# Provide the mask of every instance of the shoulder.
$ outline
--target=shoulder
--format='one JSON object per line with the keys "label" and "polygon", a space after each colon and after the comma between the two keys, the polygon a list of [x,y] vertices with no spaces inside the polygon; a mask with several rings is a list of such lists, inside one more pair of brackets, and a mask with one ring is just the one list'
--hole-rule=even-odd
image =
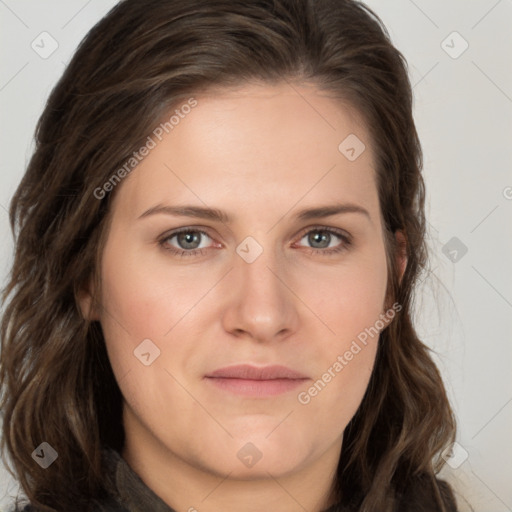
{"label": "shoulder", "polygon": [[413,481],[403,493],[399,501],[397,512],[441,512],[439,502],[443,504],[446,512],[457,512],[457,507],[455,498],[452,489],[448,483],[442,480],[425,475],[417,478]]}

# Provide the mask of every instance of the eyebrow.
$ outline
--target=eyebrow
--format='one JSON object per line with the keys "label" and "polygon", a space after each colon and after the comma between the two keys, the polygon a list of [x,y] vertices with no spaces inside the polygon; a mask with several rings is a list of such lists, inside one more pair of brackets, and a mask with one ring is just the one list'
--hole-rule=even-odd
{"label": "eyebrow", "polygon": [[[227,213],[221,210],[214,208],[189,205],[172,206],[168,205],[157,204],[147,210],[138,217],[139,220],[157,214],[165,214],[175,216],[193,217],[226,223],[232,222],[231,216]],[[303,209],[296,213],[295,217],[299,220],[308,220],[327,217],[341,214],[354,213],[362,214],[371,220],[370,215],[366,209],[358,205],[350,203],[344,204],[335,204]]]}

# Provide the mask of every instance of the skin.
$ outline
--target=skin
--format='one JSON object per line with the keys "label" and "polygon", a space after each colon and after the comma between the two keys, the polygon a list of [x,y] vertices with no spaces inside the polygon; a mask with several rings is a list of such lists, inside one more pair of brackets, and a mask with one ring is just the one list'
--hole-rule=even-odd
{"label": "skin", "polygon": [[[91,308],[91,288],[81,304],[84,315],[101,322],[112,367],[123,395],[126,443],[121,455],[158,496],[177,511],[284,511],[323,511],[335,501],[331,488],[342,447],[343,431],[361,403],[374,363],[378,337],[373,338],[307,405],[299,403],[298,392],[308,390],[349,348],[353,340],[384,313],[387,276],[386,257],[372,151],[368,132],[356,112],[309,85],[251,85],[194,96],[198,103],[118,187],[111,209],[112,220],[103,254],[101,308]],[[277,396],[258,398],[235,395],[212,386],[203,376],[215,369],[241,363],[257,365],[283,364],[309,377],[301,387]],[[224,210],[233,218],[230,222],[158,214],[137,218],[156,204],[208,206]],[[167,236],[166,247],[189,251],[170,231],[183,227],[204,230],[207,236],[195,232],[204,254],[180,257],[158,245],[159,238]],[[300,209],[350,202],[365,209],[369,214],[347,213],[309,220],[295,218]],[[326,256],[324,245],[307,234],[326,227],[338,229],[351,236],[350,246],[332,233],[327,248],[343,247],[342,251]],[[340,142],[353,132],[367,147],[355,161],[350,161],[337,149]],[[161,354],[147,367],[133,353],[143,339],[151,339]],[[250,235],[264,250],[254,262],[248,263],[235,250]],[[236,455],[249,441],[261,452],[261,459],[252,467],[245,466]]]}

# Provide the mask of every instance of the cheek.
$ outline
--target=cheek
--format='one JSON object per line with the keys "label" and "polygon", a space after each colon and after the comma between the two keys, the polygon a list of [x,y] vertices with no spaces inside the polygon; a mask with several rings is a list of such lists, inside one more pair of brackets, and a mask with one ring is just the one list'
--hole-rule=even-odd
{"label": "cheek", "polygon": [[379,340],[379,330],[381,315],[384,311],[384,304],[387,282],[387,269],[384,248],[376,244],[370,252],[360,254],[347,265],[325,269],[314,277],[310,276],[301,282],[305,285],[302,291],[310,290],[305,301],[315,305],[318,315],[331,331],[331,335],[323,338],[316,354],[316,365],[317,371],[314,382],[297,397],[300,404],[320,422],[334,431],[347,424],[355,413],[362,400],[372,373]]}
{"label": "cheek", "polygon": [[374,325],[384,311],[384,305],[387,283],[387,268],[384,248],[377,244],[373,249],[350,257],[340,265],[316,269],[314,273],[306,271],[302,272],[300,277],[296,276],[298,293],[329,329],[331,333],[336,340],[338,348],[358,335],[361,331]]}
{"label": "cheek", "polygon": [[299,417],[318,435],[331,441],[341,435],[357,411],[362,401],[367,388],[374,364],[378,340],[377,335],[372,342],[364,344],[356,339],[335,345],[331,345],[322,362],[318,367],[322,368],[308,387],[300,390],[297,396]]}
{"label": "cheek", "polygon": [[[213,324],[210,319],[215,313],[215,292],[208,292],[216,286],[219,276],[206,267],[202,271],[171,265],[161,254],[155,257],[130,249],[129,241],[113,235],[105,248],[102,261],[103,309],[100,320],[111,365],[124,395],[129,396],[131,402],[142,399],[141,389],[163,390],[174,382],[165,369],[169,370],[181,380],[183,375],[197,371],[194,365],[197,360],[197,340],[204,338],[205,325]],[[181,396],[180,385],[175,385],[176,400],[188,403],[189,397]],[[145,367],[142,355],[149,352],[151,364]]]}
{"label": "cheek", "polygon": [[[322,424],[326,432],[341,432],[354,416],[365,394],[373,369],[379,341],[379,332],[375,326],[381,312],[382,295],[378,295],[371,304],[364,300],[359,301],[357,296],[352,296],[353,304],[346,307],[342,314],[338,311],[338,317],[333,316],[330,323],[336,333],[329,343],[325,343],[316,359],[317,372],[312,383],[297,396],[298,402],[305,407],[307,416],[315,418],[315,423]],[[362,295],[363,299],[369,296]]]}
{"label": "cheek", "polygon": [[[192,273],[184,267],[173,267],[167,264],[162,265],[163,257],[152,259],[135,250],[130,250],[128,241],[114,238],[105,249],[102,263],[103,303],[105,314],[101,324],[113,324],[114,329],[122,331],[122,338],[128,336],[139,343],[146,338],[162,339],[194,306],[215,282],[211,273],[207,275],[201,274],[201,278],[192,279]],[[117,339],[114,335],[110,339]]]}
{"label": "cheek", "polygon": [[[151,418],[152,428],[167,420],[163,414],[154,415],[154,411],[162,411],[169,407],[168,396],[164,398],[163,390],[173,390],[176,403],[189,404],[190,398],[165,370],[175,367],[180,368],[186,364],[187,355],[192,349],[192,345],[183,344],[179,335],[189,319],[193,317],[193,309],[209,285],[202,280],[190,279],[190,271],[186,277],[177,270],[170,275],[169,266],[166,273],[162,265],[148,264],[137,251],[130,251],[128,241],[112,237],[105,248],[102,262],[103,302],[101,324],[111,365],[122,393],[140,418]],[[193,339],[195,335],[190,328],[186,333]],[[151,400],[147,397],[146,390],[151,390]]]}

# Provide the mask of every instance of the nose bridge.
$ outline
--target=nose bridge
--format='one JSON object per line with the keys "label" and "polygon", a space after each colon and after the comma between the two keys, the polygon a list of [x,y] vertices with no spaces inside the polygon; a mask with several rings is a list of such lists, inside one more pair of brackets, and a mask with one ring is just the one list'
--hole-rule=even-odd
{"label": "nose bridge", "polygon": [[252,296],[256,296],[261,293],[268,298],[271,298],[281,294],[279,283],[275,275],[276,271],[275,258],[269,254],[259,256],[256,261],[249,263],[242,261],[238,262],[239,270],[246,289],[252,291]]}
{"label": "nose bridge", "polygon": [[278,273],[279,259],[275,251],[268,240],[271,238],[267,237],[265,247],[252,237],[248,237],[239,244],[236,250],[238,256],[235,263],[235,267],[242,283],[242,288],[247,292],[244,296],[268,303],[282,300],[282,296],[284,292],[282,283],[277,278],[275,274]]}
{"label": "nose bridge", "polygon": [[279,259],[279,254],[270,244],[270,236],[265,239],[265,245],[252,237],[247,237],[237,246],[232,275],[230,284],[235,292],[232,297],[229,329],[244,330],[259,339],[270,339],[285,330],[293,330],[295,319],[295,306],[293,302],[293,295],[282,282],[286,280],[283,262]]}

